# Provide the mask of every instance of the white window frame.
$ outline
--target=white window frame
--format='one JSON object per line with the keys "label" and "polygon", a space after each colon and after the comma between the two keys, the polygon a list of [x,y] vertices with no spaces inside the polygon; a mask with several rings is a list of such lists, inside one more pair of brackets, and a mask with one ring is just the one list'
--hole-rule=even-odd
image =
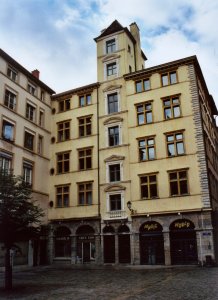
{"label": "white window frame", "polygon": [[30,82],[28,82],[27,86],[27,90],[31,95],[36,96],[37,96],[37,89],[36,85],[35,85]]}
{"label": "white window frame", "polygon": [[[117,123],[112,123],[105,125],[105,141],[106,147],[115,147],[121,145],[122,145],[122,123],[120,122],[115,122]],[[119,130],[119,143],[118,145],[110,146],[109,143],[109,128],[113,127],[117,126],[118,126]]]}
{"label": "white window frame", "polygon": [[[26,128],[24,128],[24,138],[23,147],[28,150],[31,151],[33,151],[34,153],[35,148],[36,134],[32,132]],[[33,149],[26,148],[25,145],[25,133],[31,134],[33,137]]]}
{"label": "white window frame", "polygon": [[[104,62],[104,79],[106,80],[113,79],[119,77],[119,60],[117,59],[112,59],[114,60],[110,60],[106,62]],[[116,74],[115,74],[108,76],[107,73],[107,65],[112,64],[112,63],[116,63],[116,66],[117,70]]]}
{"label": "white window frame", "polygon": [[28,116],[26,115],[26,118],[32,122],[36,122],[36,118],[37,106],[31,102],[32,101],[27,100],[26,105],[26,112],[27,114],[27,107],[28,105],[32,107],[34,109],[33,112],[33,119],[31,120],[29,116],[28,114]]}
{"label": "white window frame", "polygon": [[[111,36],[106,39],[105,38],[104,45],[104,54],[106,55],[110,55],[116,52],[117,50],[118,52],[118,37],[117,35],[115,36]],[[115,39],[115,52],[107,53],[107,42],[113,39],[114,39]]]}
{"label": "white window frame", "polygon": [[[15,139],[15,129],[16,123],[12,121],[11,120],[4,117],[3,116],[2,123],[2,137],[6,139],[5,140],[7,140],[13,142]],[[12,138],[11,139],[7,139],[4,137],[4,130],[3,125],[4,121],[7,122],[13,126],[12,134]]]}
{"label": "white window frame", "polygon": [[[31,185],[33,185],[33,163],[32,163],[28,161],[24,160],[23,163],[23,178],[25,182]],[[29,183],[26,179],[27,175],[25,171],[26,170],[28,169],[29,170],[30,170],[30,179]],[[26,165],[26,168],[25,167]]]}
{"label": "white window frame", "polygon": [[124,191],[122,190],[118,191],[108,192],[106,194],[106,208],[108,213],[111,212],[110,207],[110,196],[113,195],[121,195],[121,211],[124,211]]}
{"label": "white window frame", "polygon": [[[121,111],[121,104],[120,89],[114,89],[116,90],[109,91],[104,93],[105,105],[105,111],[107,115],[108,115],[112,115]],[[110,94],[114,94],[117,93],[118,103],[118,111],[114,113],[111,113],[109,114],[108,107],[108,96],[112,95]]]}
{"label": "white window frame", "polygon": [[[18,96],[17,92],[16,92],[8,87],[7,85],[5,89],[4,101],[4,105],[10,109],[14,110],[16,109],[17,101],[17,94]],[[7,91],[9,92],[14,96],[16,97],[13,97],[13,108],[10,108],[10,105],[6,105],[5,102],[6,93]]]}
{"label": "white window frame", "polygon": [[7,71],[7,75],[12,81],[17,82],[18,78],[18,71],[9,65],[8,64]]}
{"label": "white window frame", "polygon": [[[114,184],[120,182],[124,181],[123,180],[123,161],[119,160],[119,161],[106,162],[106,182],[109,183]],[[112,165],[118,165],[116,164],[120,164],[120,181],[115,181],[111,182],[110,179],[109,167]]]}
{"label": "white window frame", "polygon": [[12,168],[12,163],[13,155],[11,154],[9,154],[3,151],[0,151],[0,157],[2,161],[1,169],[4,170],[6,170],[5,164],[7,160],[8,162],[8,170],[11,170]]}

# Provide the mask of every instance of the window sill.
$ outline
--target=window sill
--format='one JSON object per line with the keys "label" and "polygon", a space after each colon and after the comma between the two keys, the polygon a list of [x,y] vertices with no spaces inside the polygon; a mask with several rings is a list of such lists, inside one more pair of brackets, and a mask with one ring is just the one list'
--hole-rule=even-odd
{"label": "window sill", "polygon": [[186,197],[191,195],[189,194],[184,194],[180,195],[170,195],[169,198],[173,198],[182,197]]}
{"label": "window sill", "polygon": [[179,157],[186,156],[186,153],[183,154],[182,154],[171,156],[167,156],[166,158],[170,159],[173,158]]}

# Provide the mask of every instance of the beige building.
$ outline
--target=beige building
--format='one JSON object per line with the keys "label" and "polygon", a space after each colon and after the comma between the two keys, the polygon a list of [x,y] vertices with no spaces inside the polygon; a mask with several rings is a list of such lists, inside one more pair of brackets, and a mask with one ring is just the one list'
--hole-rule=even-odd
{"label": "beige building", "polygon": [[96,38],[97,54],[98,82],[52,96],[48,140],[48,159],[45,163],[49,168],[48,184],[41,189],[50,196],[47,203],[49,231],[47,250],[50,263],[59,262],[104,264],[166,264],[208,264],[217,261],[218,241],[217,225],[218,179],[218,133],[214,117],[218,114],[213,98],[209,93],[196,56],[185,58],[149,68],[145,67],[146,56],[141,49],[139,28],[134,22],[129,29],[115,21]]}
{"label": "beige building", "polygon": [[[33,199],[36,199],[45,212],[43,223],[47,224],[48,219],[47,212],[47,208],[49,196],[49,189],[48,178],[50,154],[51,118],[51,95],[55,92],[39,79],[39,70],[34,70],[31,74],[22,66],[2,50],[0,48],[0,143],[0,168],[6,170],[12,169],[15,175],[22,175],[25,181],[32,185],[33,193]],[[27,257],[28,250],[26,245],[20,245],[22,251],[16,258],[16,263],[21,264],[27,263],[28,255]],[[31,254],[29,263],[33,264]],[[29,252],[33,252],[32,246],[30,246]],[[1,252],[1,260],[3,255]],[[42,261],[44,255],[42,253]]]}

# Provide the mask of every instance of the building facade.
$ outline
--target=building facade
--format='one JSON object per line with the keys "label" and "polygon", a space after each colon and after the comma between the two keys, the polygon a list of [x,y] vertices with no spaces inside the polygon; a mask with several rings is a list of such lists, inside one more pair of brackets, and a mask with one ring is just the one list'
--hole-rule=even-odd
{"label": "building facade", "polygon": [[104,264],[147,264],[151,265],[192,264],[205,264],[217,262],[218,234],[217,230],[218,222],[217,210],[218,196],[218,134],[215,118],[218,114],[213,98],[209,93],[198,61],[195,56],[185,58],[149,68],[145,67],[146,56],[141,49],[139,28],[136,23],[131,24],[129,29],[115,21],[95,39],[97,46],[97,63],[98,77],[96,83],[74,89],[52,96],[47,141],[48,159],[43,164],[48,172],[48,184],[42,188],[47,196],[48,230],[44,248],[50,263],[58,262]]}
{"label": "building facade", "polygon": [[[49,196],[49,190],[48,179],[46,182],[44,177],[49,171],[50,149],[51,121],[51,95],[55,92],[39,79],[39,70],[34,70],[31,74],[22,66],[0,48],[0,143],[0,168],[6,170],[13,170],[15,175],[22,175],[25,181],[31,184],[33,191],[32,198],[38,202],[45,212],[43,224],[47,224],[48,220],[47,211],[47,207]],[[28,252],[32,254],[29,257],[29,263],[33,265],[33,244],[27,245],[27,241],[19,244],[15,263],[23,264],[28,262]],[[4,255],[1,250],[1,264]],[[42,254],[41,260],[43,260],[44,254]],[[35,245],[36,250],[39,245]]]}

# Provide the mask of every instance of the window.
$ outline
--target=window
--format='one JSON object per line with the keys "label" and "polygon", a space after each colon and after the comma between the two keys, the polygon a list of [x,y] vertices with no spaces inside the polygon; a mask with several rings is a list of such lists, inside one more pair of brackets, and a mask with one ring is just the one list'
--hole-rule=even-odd
{"label": "window", "polygon": [[31,121],[35,121],[35,116],[36,108],[30,104],[28,102],[26,105],[26,118],[30,120]]}
{"label": "window", "polygon": [[112,126],[114,127],[109,127],[108,130],[108,145],[110,146],[114,146],[119,145],[120,141],[119,134],[119,126]]}
{"label": "window", "polygon": [[33,151],[34,145],[34,135],[26,131],[25,130],[24,139],[24,147],[28,149]]}
{"label": "window", "polygon": [[91,94],[86,94],[88,95],[83,95],[79,96],[79,106],[81,107],[86,106],[91,104]]}
{"label": "window", "polygon": [[32,85],[34,84],[28,83],[27,89],[29,93],[35,96],[36,94],[36,86]]}
{"label": "window", "polygon": [[12,67],[8,67],[7,72],[7,76],[11,78],[13,81],[17,81],[18,76],[18,72],[14,69]]}
{"label": "window", "polygon": [[121,204],[121,194],[110,194],[109,197],[109,201],[110,211],[114,211],[121,210],[122,205]]}
{"label": "window", "polygon": [[87,182],[83,183],[79,183],[78,186],[78,204],[81,205],[91,205],[92,203],[92,182]]}
{"label": "window", "polygon": [[43,153],[43,137],[41,136],[38,137],[38,141],[37,150],[38,154],[42,155]]}
{"label": "window", "polygon": [[40,97],[41,101],[45,101],[45,92],[43,91],[41,91],[41,96]]}
{"label": "window", "polygon": [[40,108],[39,117],[39,126],[44,127],[44,110],[43,112]]}
{"label": "window", "polygon": [[118,112],[118,94],[116,93],[112,93],[114,94],[108,94],[107,97],[107,102],[108,114],[114,113]]}
{"label": "window", "polygon": [[69,172],[70,166],[70,153],[68,152],[64,152],[66,153],[58,153],[57,156],[57,174],[65,173]]}
{"label": "window", "polygon": [[161,74],[161,78],[162,86],[164,86],[177,83],[177,75],[175,71],[172,72]]}
{"label": "window", "polygon": [[187,170],[181,170],[177,171],[169,172],[170,191],[170,195],[172,196],[176,196],[187,195],[188,193],[188,185]]}
{"label": "window", "polygon": [[150,88],[150,79],[148,78],[141,80],[135,82],[136,92],[137,93],[145,91],[150,90],[151,86]]}
{"label": "window", "polygon": [[149,199],[156,198],[158,197],[157,182],[157,178],[156,174],[150,174],[146,175],[140,176],[141,194],[141,198],[145,199]]}
{"label": "window", "polygon": [[147,124],[152,123],[153,119],[152,114],[152,103],[150,102],[145,102],[147,103],[140,104],[136,106],[137,114],[137,119],[138,125]]}
{"label": "window", "polygon": [[25,161],[23,163],[23,178],[26,183],[30,185],[32,185],[33,181],[33,164],[31,162]]}
{"label": "window", "polygon": [[4,171],[4,173],[8,174],[12,168],[12,155],[5,152],[0,152],[0,170],[3,171]]}
{"label": "window", "polygon": [[90,148],[86,148],[88,149],[82,149],[78,151],[79,159],[79,170],[84,170],[91,169],[92,167],[92,149]]}
{"label": "window", "polygon": [[185,153],[184,148],[183,133],[181,132],[177,132],[169,134],[166,135],[167,149],[167,154],[169,157],[174,156],[182,155]]}
{"label": "window", "polygon": [[70,99],[64,99],[66,100],[59,101],[59,112],[63,112],[69,110],[70,110]]}
{"label": "window", "polygon": [[70,139],[70,121],[63,121],[65,122],[58,123],[58,142],[62,142]]}
{"label": "window", "polygon": [[117,182],[121,180],[121,176],[120,163],[116,164],[113,164],[109,165],[109,182]]}
{"label": "window", "polygon": [[9,122],[10,121],[4,120],[3,119],[2,134],[3,139],[10,141],[14,141],[14,124]]}
{"label": "window", "polygon": [[175,118],[180,117],[181,114],[180,109],[180,103],[179,96],[172,96],[174,97],[170,97],[163,100],[164,112],[164,116],[165,120]]}
{"label": "window", "polygon": [[7,89],[6,89],[5,93],[5,97],[4,104],[9,108],[13,110],[15,110],[16,104],[16,98],[17,98],[16,94],[12,92]]}
{"label": "window", "polygon": [[91,128],[92,130],[91,123],[91,116],[89,116],[85,117],[79,118],[79,137],[82,137],[91,135],[92,131]]}
{"label": "window", "polygon": [[69,205],[69,196],[70,186],[68,185],[63,185],[65,186],[60,186],[56,187],[56,206],[59,207],[68,207]]}
{"label": "window", "polygon": [[148,137],[138,140],[139,150],[139,160],[142,161],[152,160],[155,159],[155,141],[154,137]]}
{"label": "window", "polygon": [[117,73],[117,66],[116,62],[112,62],[114,63],[107,64],[107,76],[116,75]]}
{"label": "window", "polygon": [[106,53],[108,54],[116,51],[116,45],[115,38],[107,41],[106,42]]}

